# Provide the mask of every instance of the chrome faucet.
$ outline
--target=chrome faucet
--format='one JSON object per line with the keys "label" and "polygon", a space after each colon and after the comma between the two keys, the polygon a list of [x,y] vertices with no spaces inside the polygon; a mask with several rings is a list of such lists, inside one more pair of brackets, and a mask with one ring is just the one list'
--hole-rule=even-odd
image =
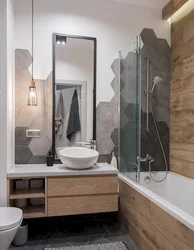
{"label": "chrome faucet", "polygon": [[146,162],[150,163],[154,162],[155,159],[153,158],[148,154],[147,153],[145,158],[137,157],[137,160],[141,162]]}
{"label": "chrome faucet", "polygon": [[85,142],[77,142],[78,145],[84,146],[88,148],[89,147],[91,149],[96,150],[96,140],[91,139]]}

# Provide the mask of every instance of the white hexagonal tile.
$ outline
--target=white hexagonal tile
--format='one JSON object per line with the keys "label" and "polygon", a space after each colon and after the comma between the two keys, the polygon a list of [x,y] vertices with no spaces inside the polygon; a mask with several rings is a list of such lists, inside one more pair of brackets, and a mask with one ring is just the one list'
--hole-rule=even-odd
{"label": "white hexagonal tile", "polygon": [[32,57],[29,51],[24,49],[16,49],[15,52],[15,69],[16,75],[22,71],[22,70],[26,68],[27,69],[30,65],[32,61]]}
{"label": "white hexagonal tile", "polygon": [[29,125],[33,122],[34,118],[34,115],[32,111],[32,108],[26,104],[26,106],[21,108],[17,111],[16,116],[15,122],[17,127],[29,127]]}
{"label": "white hexagonal tile", "polygon": [[44,155],[45,155],[45,157],[48,152],[51,146],[51,144],[47,138],[46,136],[42,136],[39,138],[33,138],[28,147],[29,147],[34,156],[40,155]]}
{"label": "white hexagonal tile", "polygon": [[104,138],[100,138],[100,139],[97,143],[97,149],[99,153],[104,155],[106,154],[110,154],[112,151],[114,147],[114,145],[110,137],[102,137]]}

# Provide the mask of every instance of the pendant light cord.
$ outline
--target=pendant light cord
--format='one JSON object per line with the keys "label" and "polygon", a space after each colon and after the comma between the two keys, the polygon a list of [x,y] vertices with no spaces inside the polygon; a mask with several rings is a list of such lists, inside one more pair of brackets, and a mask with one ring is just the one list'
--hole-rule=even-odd
{"label": "pendant light cord", "polygon": [[32,0],[32,82],[34,79],[34,0]]}

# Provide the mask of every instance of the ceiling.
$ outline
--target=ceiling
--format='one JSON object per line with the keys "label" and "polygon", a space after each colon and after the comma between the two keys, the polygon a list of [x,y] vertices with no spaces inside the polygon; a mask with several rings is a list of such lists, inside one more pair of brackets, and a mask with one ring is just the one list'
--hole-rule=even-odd
{"label": "ceiling", "polygon": [[118,2],[122,2],[132,4],[144,6],[151,7],[159,9],[161,9],[171,0],[112,0]]}

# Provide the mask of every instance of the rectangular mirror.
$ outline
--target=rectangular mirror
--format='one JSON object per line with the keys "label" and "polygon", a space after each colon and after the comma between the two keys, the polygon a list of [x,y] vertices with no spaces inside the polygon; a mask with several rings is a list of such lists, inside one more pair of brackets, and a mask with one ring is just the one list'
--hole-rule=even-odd
{"label": "rectangular mirror", "polygon": [[76,36],[57,34],[53,34],[53,143],[52,147],[53,155],[55,155],[55,159],[58,159],[58,152],[63,148],[77,146],[79,142],[85,142],[89,140],[96,140],[96,55],[97,45],[96,38]]}

